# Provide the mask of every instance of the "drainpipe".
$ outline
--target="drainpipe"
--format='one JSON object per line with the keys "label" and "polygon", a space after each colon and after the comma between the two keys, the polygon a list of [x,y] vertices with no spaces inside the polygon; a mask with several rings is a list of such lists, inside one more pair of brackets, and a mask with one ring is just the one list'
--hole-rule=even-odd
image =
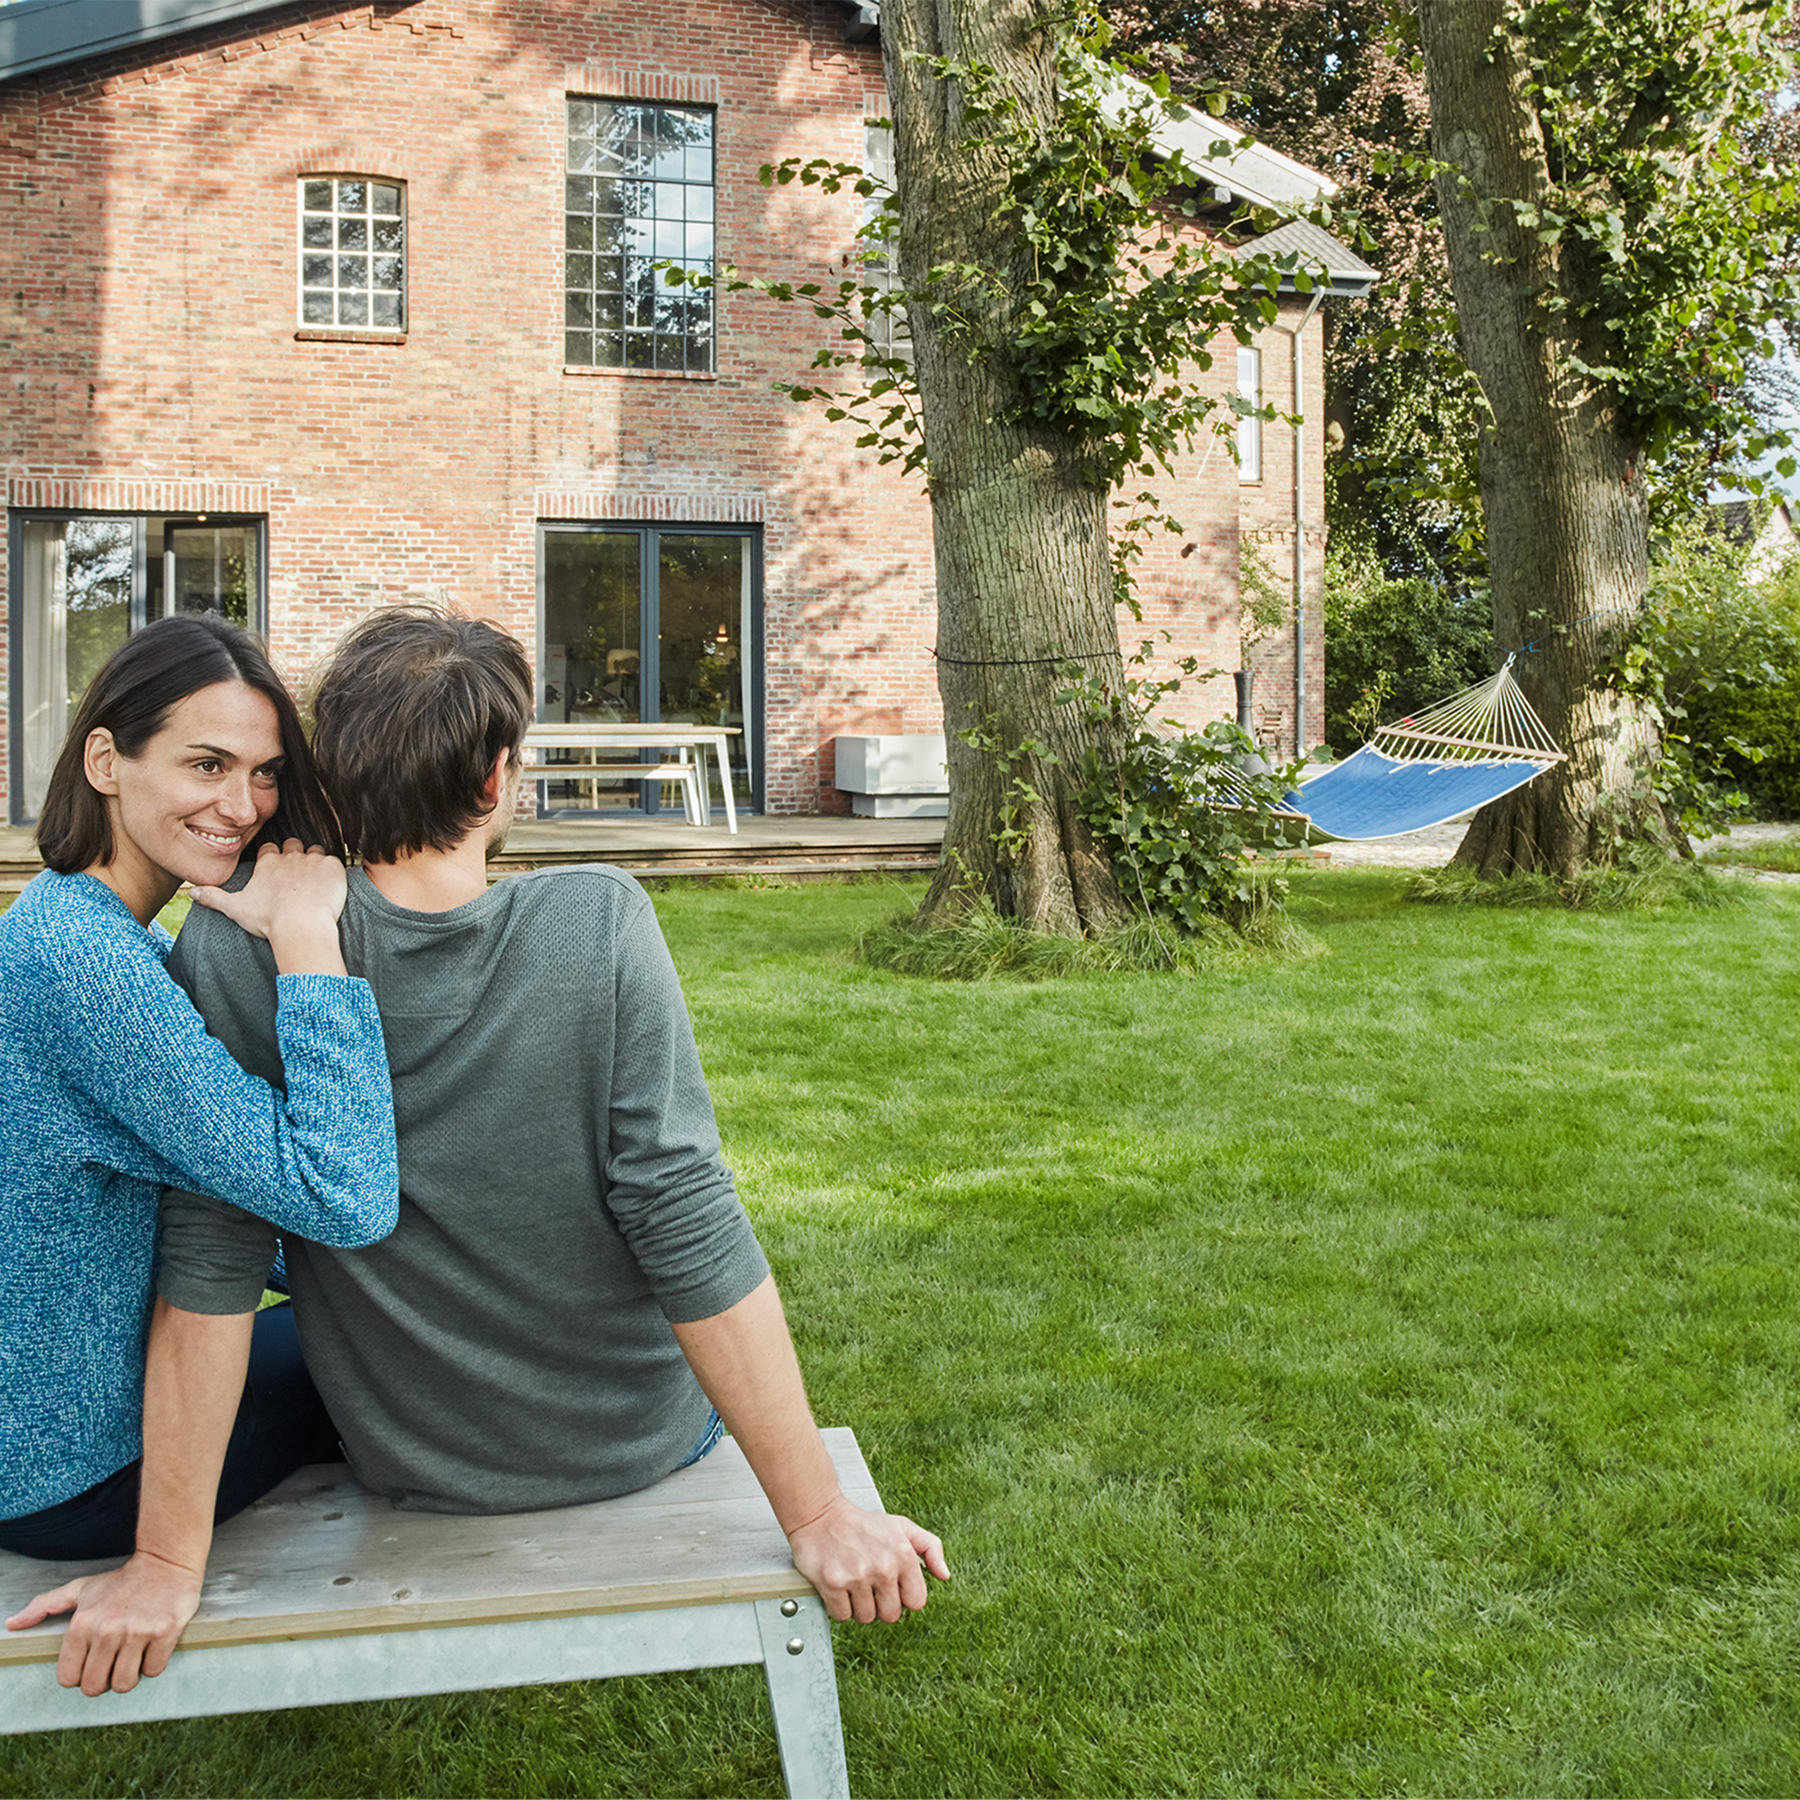
{"label": "drainpipe", "polygon": [[1326,285],[1322,281],[1314,287],[1309,303],[1297,327],[1274,326],[1291,338],[1294,544],[1293,565],[1295,674],[1295,757],[1304,754],[1306,701],[1305,512],[1303,388],[1303,335],[1326,294]]}

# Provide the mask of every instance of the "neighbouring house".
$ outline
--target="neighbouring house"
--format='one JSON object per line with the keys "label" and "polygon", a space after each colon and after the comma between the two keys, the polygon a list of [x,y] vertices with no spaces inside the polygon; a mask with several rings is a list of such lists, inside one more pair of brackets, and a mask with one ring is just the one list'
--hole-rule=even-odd
{"label": "neighbouring house", "polygon": [[1787,502],[1779,500],[1765,510],[1746,499],[1729,499],[1710,502],[1710,527],[1734,546],[1747,549],[1744,564],[1744,577],[1753,582],[1765,581],[1776,575],[1793,555],[1799,538]]}
{"label": "neighbouring house", "polygon": [[[837,734],[938,732],[930,510],[917,484],[875,464],[843,429],[774,390],[806,369],[825,329],[802,307],[659,287],[656,259],[812,279],[853,267],[859,200],[758,183],[759,166],[787,156],[880,157],[884,98],[877,7],[828,0],[726,0],[702,8],[592,0],[280,0],[19,0],[0,7],[0,185],[4,192],[6,582],[0,783],[7,822],[32,821],[73,702],[98,662],[131,630],[170,611],[217,609],[265,633],[280,664],[297,677],[355,617],[380,604],[425,597],[494,616],[532,646],[544,719],[701,719],[742,727],[734,781],[741,803],[776,813],[845,812],[831,760]],[[1285,750],[1322,737],[1322,373],[1316,296],[1283,294],[1279,320],[1251,348],[1222,343],[1212,373],[1221,385],[1309,422],[1241,424],[1238,461],[1210,437],[1183,468],[1169,507],[1186,528],[1143,565],[1144,627],[1208,666],[1238,667],[1240,548],[1250,540],[1305,604],[1256,649],[1262,734]],[[1313,198],[1330,183],[1210,121],[1186,127],[1213,212]],[[1338,294],[1366,291],[1374,273],[1326,236],[1294,222],[1275,235]],[[1232,684],[1221,678],[1191,701],[1197,718],[1230,713]],[[545,803],[576,812],[606,799],[571,783]],[[634,786],[610,791],[614,805],[656,805]]]}

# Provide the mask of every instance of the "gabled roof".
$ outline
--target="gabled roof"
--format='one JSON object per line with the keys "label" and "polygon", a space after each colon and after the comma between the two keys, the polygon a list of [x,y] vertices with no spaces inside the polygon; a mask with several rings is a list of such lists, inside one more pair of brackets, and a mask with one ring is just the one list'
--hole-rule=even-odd
{"label": "gabled roof", "polygon": [[0,5],[0,81],[11,81],[41,68],[56,68],[113,50],[122,50],[254,13],[266,13],[287,0],[14,0],[12,5]]}
{"label": "gabled roof", "polygon": [[[1240,255],[1266,255],[1279,259],[1294,257],[1296,269],[1305,273],[1328,294],[1344,297],[1362,297],[1379,282],[1379,272],[1362,260],[1357,254],[1321,229],[1305,220],[1291,220],[1240,247]],[[1280,285],[1285,292],[1296,287],[1292,278],[1284,278]]]}
{"label": "gabled roof", "polygon": [[0,81],[159,40],[273,9],[292,0],[14,0],[0,7]]}
{"label": "gabled roof", "polygon": [[[1250,138],[1239,126],[1175,102],[1159,103],[1149,128],[1151,149],[1166,157],[1179,153],[1217,203],[1242,202],[1262,211],[1290,215],[1338,192],[1330,178]],[[1379,273],[1344,245],[1310,222],[1289,216],[1279,227],[1239,247],[1239,255],[1263,254],[1294,259],[1295,272],[1304,271],[1325,294],[1343,297],[1365,296],[1379,281]],[[1108,70],[1100,103],[1112,117],[1121,121],[1152,96],[1144,83],[1115,70]],[[1290,276],[1279,283],[1283,291],[1294,291],[1298,285]]]}
{"label": "gabled roof", "polygon": [[1337,185],[1324,175],[1260,143],[1228,121],[1182,106],[1172,104],[1154,132],[1154,147],[1167,154],[1178,149],[1203,180],[1229,191],[1230,198],[1283,213],[1337,193]]}
{"label": "gabled roof", "polygon": [[[293,0],[0,0],[0,82],[43,70],[134,47],[291,4]],[[873,0],[843,0],[850,17],[845,24],[845,39],[859,43],[874,38],[879,30],[879,5]]]}

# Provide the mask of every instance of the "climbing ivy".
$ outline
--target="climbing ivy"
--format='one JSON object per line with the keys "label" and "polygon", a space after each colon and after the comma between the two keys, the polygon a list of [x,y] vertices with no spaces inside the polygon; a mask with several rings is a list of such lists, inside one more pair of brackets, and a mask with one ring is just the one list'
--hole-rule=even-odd
{"label": "climbing ivy", "polygon": [[[1746,380],[1753,366],[1776,353],[1774,329],[1800,312],[1800,179],[1763,152],[1768,116],[1792,78],[1792,58],[1780,39],[1790,0],[1518,0],[1496,32],[1522,64],[1525,117],[1542,138],[1549,181],[1544,192],[1489,201],[1555,253],[1564,277],[1537,295],[1547,324],[1559,323],[1571,345],[1569,368],[1615,398],[1622,430],[1640,442],[1658,481],[1659,512],[1666,517],[1702,493],[1717,466],[1747,465],[1793,442],[1788,432],[1756,418]],[[1416,178],[1422,171],[1467,180],[1451,166],[1393,151],[1378,166]],[[1417,39],[1417,15],[1403,10],[1393,18],[1397,37]],[[1789,479],[1800,465],[1784,455],[1775,467]]]}
{"label": "climbing ivy", "polygon": [[[806,304],[837,336],[814,355],[814,379],[777,385],[797,402],[823,404],[829,417],[858,427],[857,444],[910,471],[926,469],[923,432],[912,362],[892,349],[891,324],[900,316],[929,317],[966,355],[998,359],[1016,418],[1042,421],[1081,442],[1094,485],[1124,491],[1136,477],[1166,472],[1207,425],[1225,437],[1240,416],[1287,417],[1209,389],[1213,339],[1227,330],[1242,344],[1275,318],[1280,285],[1309,294],[1319,274],[1292,254],[1275,258],[1230,241],[1276,224],[1275,217],[1240,207],[1221,238],[1217,221],[1201,230],[1200,175],[1180,152],[1152,152],[1168,121],[1222,115],[1231,97],[1219,89],[1180,102],[1163,73],[1105,61],[1112,30],[1098,15],[1083,11],[1050,22],[1056,34],[1059,107],[1051,128],[1028,116],[990,66],[921,56],[935,77],[957,85],[975,149],[998,153],[1008,174],[998,215],[1016,229],[1014,261],[1005,271],[942,263],[909,288],[894,275],[900,223],[894,192],[856,163],[794,158],[761,169],[763,184],[816,186],[827,195],[850,191],[870,204],[859,234],[861,269],[834,283],[775,279],[726,264],[712,277],[661,264],[670,284],[758,292],[780,302]],[[1125,502],[1124,539],[1179,525],[1141,493]],[[972,328],[970,299],[977,294],[1004,301],[1006,326],[997,344]],[[1208,153],[1228,157],[1236,146],[1221,137]],[[1328,206],[1300,215],[1329,226]]]}
{"label": "climbing ivy", "polygon": [[1277,816],[1287,793],[1296,786],[1303,762],[1272,771],[1234,721],[1218,720],[1195,732],[1163,714],[1187,680],[1210,680],[1220,671],[1200,669],[1194,657],[1177,658],[1174,675],[1155,677],[1145,672],[1159,646],[1145,639],[1134,656],[1121,693],[1071,665],[1058,699],[1103,724],[1080,759],[1077,808],[1109,855],[1116,880],[1148,916],[1192,935],[1219,918],[1241,930],[1286,894],[1286,880],[1258,869],[1251,853],[1258,848],[1303,843],[1304,827]]}

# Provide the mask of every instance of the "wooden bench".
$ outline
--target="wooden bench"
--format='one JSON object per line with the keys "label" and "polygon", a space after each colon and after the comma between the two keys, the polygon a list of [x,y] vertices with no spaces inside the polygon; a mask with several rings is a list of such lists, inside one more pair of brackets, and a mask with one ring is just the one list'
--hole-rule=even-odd
{"label": "wooden bench", "polygon": [[[54,1681],[63,1623],[0,1635],[0,1734],[202,1716],[746,1664],[764,1666],[787,1791],[795,1797],[849,1794],[827,1612],[792,1564],[787,1543],[739,1448],[728,1438],[700,1463],[627,1497],[557,1511],[477,1519],[399,1511],[360,1487],[341,1464],[307,1467],[217,1533],[201,1606],[164,1674],[127,1693],[89,1698]],[[35,1593],[110,1564],[50,1564],[0,1552],[0,1597],[9,1613]],[[823,1434],[848,1497],[870,1508],[881,1504],[852,1432],[839,1427]]]}
{"label": "wooden bench", "polygon": [[690,825],[706,824],[699,787],[699,770],[682,749],[679,760],[654,763],[591,760],[565,763],[531,762],[524,765],[524,780],[535,783],[562,781],[592,783],[602,779],[635,782],[672,782],[680,784],[683,796],[684,815]]}

